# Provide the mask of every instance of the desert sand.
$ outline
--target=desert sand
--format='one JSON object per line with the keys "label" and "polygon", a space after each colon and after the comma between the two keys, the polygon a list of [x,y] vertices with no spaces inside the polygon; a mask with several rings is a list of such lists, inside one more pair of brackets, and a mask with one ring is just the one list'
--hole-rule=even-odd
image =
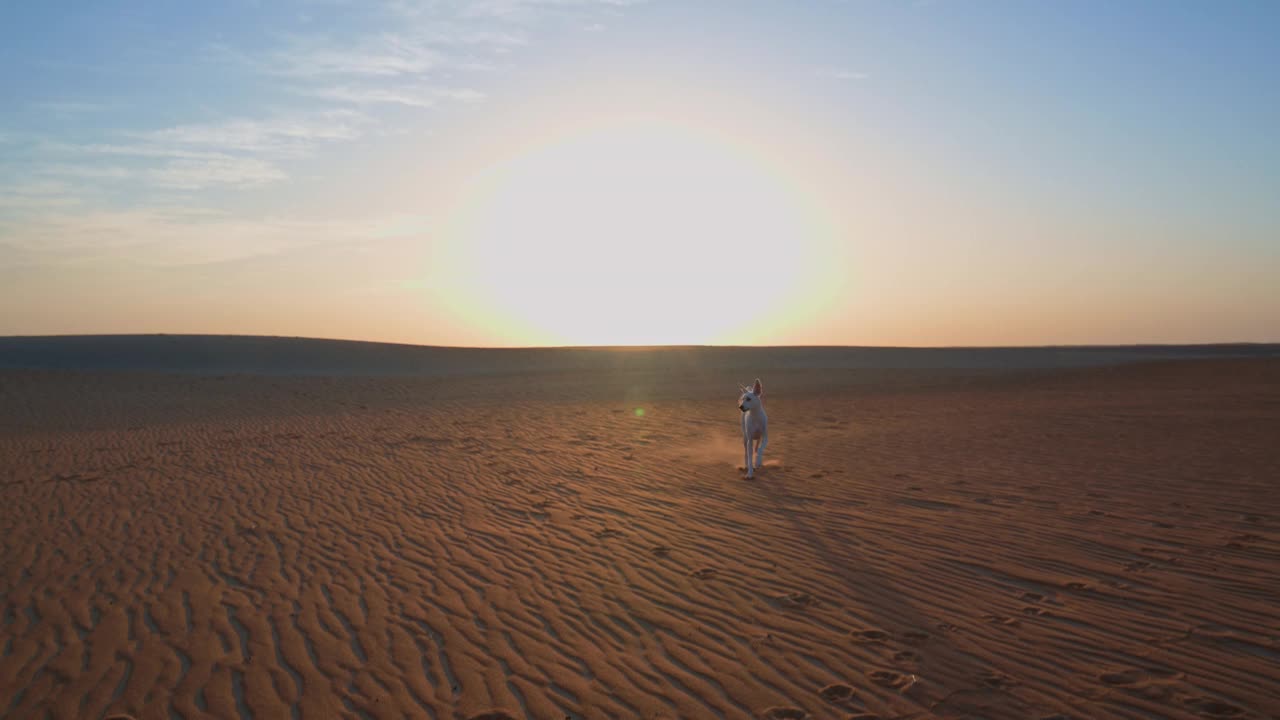
{"label": "desert sand", "polygon": [[[0,369],[0,717],[98,718],[120,712],[139,718],[932,718],[1277,718],[1280,710],[1280,360],[1268,358],[1061,363],[1094,367],[983,366],[837,367],[821,350],[736,352],[576,351],[495,360],[480,350],[434,374],[286,373],[99,369]],[[772,433],[765,466],[751,482],[742,478],[736,387],[762,377]]]}

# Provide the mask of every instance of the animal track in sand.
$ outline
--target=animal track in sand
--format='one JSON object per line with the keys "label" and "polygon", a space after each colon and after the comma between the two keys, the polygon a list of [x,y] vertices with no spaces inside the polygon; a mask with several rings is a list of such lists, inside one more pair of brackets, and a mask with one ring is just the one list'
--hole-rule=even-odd
{"label": "animal track in sand", "polygon": [[867,672],[867,677],[873,682],[882,686],[897,689],[908,685],[913,682],[912,676],[908,676],[891,670],[878,669]]}
{"label": "animal track in sand", "polygon": [[985,614],[981,618],[991,624],[998,624],[1013,627],[1020,625],[1020,621],[1015,618],[1007,616],[992,614]]}
{"label": "animal track in sand", "polygon": [[766,709],[761,715],[763,720],[804,720],[810,716],[803,710],[795,707],[785,706],[778,706]]}
{"label": "animal track in sand", "polygon": [[611,529],[605,529],[592,533],[596,539],[608,539],[620,537],[624,535],[622,531]]}
{"label": "animal track in sand", "polygon": [[1200,697],[1191,697],[1183,700],[1183,702],[1201,714],[1211,717],[1235,717],[1243,714],[1244,710],[1237,706],[1210,698]]}
{"label": "animal track in sand", "polygon": [[918,653],[910,650],[897,651],[893,656],[893,660],[900,662],[913,662],[919,659]]}
{"label": "animal track in sand", "polygon": [[825,686],[818,692],[822,697],[829,702],[836,703],[842,703],[851,700],[856,694],[854,688],[848,685],[839,683]]}
{"label": "animal track in sand", "polygon": [[657,557],[664,558],[669,557],[671,553],[671,548],[664,546],[656,546],[651,549],[651,553]]}
{"label": "animal track in sand", "polygon": [[689,573],[691,577],[702,580],[710,579],[716,577],[718,574],[718,570],[711,568],[703,568],[696,570]]}
{"label": "animal track in sand", "polygon": [[[922,643],[932,638],[929,633],[922,630],[908,630],[903,633],[904,639],[914,643]],[[939,629],[948,630],[954,630],[956,626],[944,625],[939,625]]]}
{"label": "animal track in sand", "polygon": [[1154,668],[1130,668],[1122,670],[1107,672],[1100,675],[1099,680],[1108,686],[1139,690],[1158,685],[1167,685],[1182,678],[1183,674],[1178,671]]}
{"label": "animal track in sand", "polygon": [[1021,608],[1021,612],[1030,616],[1038,616],[1043,615],[1047,612],[1043,608],[1034,606],[1026,606]]}
{"label": "animal track in sand", "polygon": [[864,642],[883,642],[889,638],[889,634],[884,631],[872,629],[850,631],[850,635],[857,640]]}
{"label": "animal track in sand", "polygon": [[781,607],[789,609],[802,609],[818,604],[818,599],[808,593],[800,592],[790,592],[774,597],[775,602]]}
{"label": "animal track in sand", "polygon": [[982,675],[979,679],[980,684],[985,687],[999,690],[1006,689],[1017,686],[1020,683],[1008,676],[994,671],[990,671]]}

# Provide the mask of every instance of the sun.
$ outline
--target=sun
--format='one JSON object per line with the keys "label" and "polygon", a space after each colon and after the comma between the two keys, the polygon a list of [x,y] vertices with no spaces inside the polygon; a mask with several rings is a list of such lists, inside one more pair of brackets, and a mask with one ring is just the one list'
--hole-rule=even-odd
{"label": "sun", "polygon": [[496,161],[470,179],[458,229],[469,289],[487,310],[495,331],[519,343],[589,345],[699,344],[731,341],[743,328],[793,295],[805,271],[812,225],[783,176],[744,145],[715,134],[661,121],[611,122],[542,139]]}

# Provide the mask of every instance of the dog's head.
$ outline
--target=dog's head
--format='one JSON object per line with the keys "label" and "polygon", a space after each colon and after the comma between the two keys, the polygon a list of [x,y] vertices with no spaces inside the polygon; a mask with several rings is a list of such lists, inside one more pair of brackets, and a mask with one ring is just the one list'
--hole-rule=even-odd
{"label": "dog's head", "polygon": [[739,402],[739,408],[741,412],[746,412],[762,405],[763,388],[760,380],[756,379],[754,385],[750,387],[740,386],[741,394]]}

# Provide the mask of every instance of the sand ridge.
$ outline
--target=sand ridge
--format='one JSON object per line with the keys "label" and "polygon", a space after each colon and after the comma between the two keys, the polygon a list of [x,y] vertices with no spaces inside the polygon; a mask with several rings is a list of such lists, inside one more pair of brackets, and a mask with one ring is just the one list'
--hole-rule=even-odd
{"label": "sand ridge", "polygon": [[1280,505],[1273,488],[1280,471],[1280,363],[1220,360],[1010,375],[852,377],[848,371],[814,370],[767,373],[771,461],[751,483],[740,478],[733,392],[718,399],[706,373],[584,372],[532,380],[514,374],[461,383],[395,379],[206,377],[13,371],[0,373],[3,550],[0,582],[0,715],[7,717],[286,717],[573,718],[1274,717],[1280,683]]}

